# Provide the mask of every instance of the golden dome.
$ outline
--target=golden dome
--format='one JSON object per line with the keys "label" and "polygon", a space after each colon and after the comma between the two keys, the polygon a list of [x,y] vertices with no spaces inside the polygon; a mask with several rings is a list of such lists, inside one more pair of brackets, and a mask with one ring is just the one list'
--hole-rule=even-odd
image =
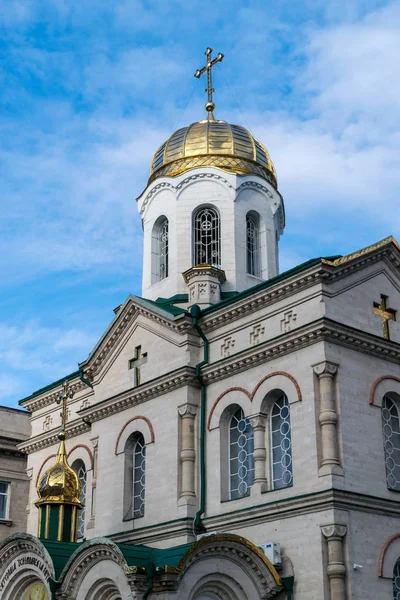
{"label": "golden dome", "polygon": [[173,177],[191,169],[205,167],[215,167],[227,171],[239,174],[253,173],[265,179],[277,189],[277,180],[275,168],[265,147],[246,129],[238,125],[233,125],[221,120],[210,118],[177,130],[156,152],[152,162],[149,183],[159,177],[166,176]]}
{"label": "golden dome", "polygon": [[64,436],[60,434],[61,441],[55,463],[42,475],[37,486],[37,492],[39,497],[34,503],[39,506],[43,504],[66,504],[75,505],[82,508],[81,497],[82,490],[80,481],[77,475],[69,465],[67,459]]}

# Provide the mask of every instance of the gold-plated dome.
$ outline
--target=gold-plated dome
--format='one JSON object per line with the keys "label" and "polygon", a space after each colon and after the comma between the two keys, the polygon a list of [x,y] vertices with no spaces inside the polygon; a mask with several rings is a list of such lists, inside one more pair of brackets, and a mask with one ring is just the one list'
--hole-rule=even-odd
{"label": "gold-plated dome", "polygon": [[166,176],[173,177],[191,169],[205,167],[215,167],[227,171],[239,174],[245,174],[252,173],[260,176],[277,188],[277,180],[275,168],[265,147],[246,129],[238,125],[233,125],[223,121],[209,118],[206,120],[200,121],[178,130],[156,151],[152,162],[149,183],[159,177]]}
{"label": "gold-plated dome", "polygon": [[38,506],[45,504],[64,504],[75,505],[82,509],[81,496],[81,484],[77,475],[69,465],[67,459],[65,444],[64,435],[60,433],[59,437],[61,441],[55,462],[41,477],[37,486],[38,499],[34,502]]}

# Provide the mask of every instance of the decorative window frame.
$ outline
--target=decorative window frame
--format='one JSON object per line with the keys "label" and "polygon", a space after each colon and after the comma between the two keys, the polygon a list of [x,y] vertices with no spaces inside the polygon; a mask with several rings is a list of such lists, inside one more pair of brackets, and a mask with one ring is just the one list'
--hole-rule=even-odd
{"label": "decorative window frame", "polygon": [[[75,472],[80,480],[81,484],[82,493],[81,500],[84,505],[83,509],[79,511],[78,516],[78,540],[81,540],[87,536],[85,536],[87,525],[86,519],[88,502],[89,493],[88,476],[88,471],[87,466],[82,458],[78,457],[71,462],[71,467]],[[85,472],[85,477],[84,486],[82,483],[82,478],[80,475],[80,470],[83,468]],[[83,527],[83,531],[79,530]]]}
{"label": "decorative window frame", "polygon": [[[397,441],[397,447],[394,448],[400,456],[400,395],[395,392],[386,392],[382,399],[381,416],[383,447],[386,476],[386,483],[388,490],[398,493],[400,492],[400,477],[398,481],[394,475],[393,476],[396,481],[397,487],[392,486],[389,484],[389,480],[394,471],[400,472],[400,461],[396,462],[390,455],[391,454],[387,449],[388,444],[395,445],[392,443]],[[386,400],[392,403],[397,413],[397,417],[399,429],[397,433],[397,439],[392,440],[390,435],[386,432],[387,427],[391,429],[392,414],[390,419],[385,419],[384,410],[386,407]],[[390,458],[394,464],[393,469],[390,469],[389,462]]]}
{"label": "decorative window frame", "polygon": [[[192,214],[192,245],[191,243],[192,251],[192,260],[191,262],[192,266],[197,266],[201,264],[209,264],[214,267],[221,268],[222,262],[222,248],[221,225],[221,217],[220,212],[217,207],[211,204],[204,204],[196,207]],[[200,213],[205,210],[209,210],[214,212],[217,218],[217,244],[218,261],[198,261],[196,248],[197,240],[196,231],[197,233],[196,223]]]}

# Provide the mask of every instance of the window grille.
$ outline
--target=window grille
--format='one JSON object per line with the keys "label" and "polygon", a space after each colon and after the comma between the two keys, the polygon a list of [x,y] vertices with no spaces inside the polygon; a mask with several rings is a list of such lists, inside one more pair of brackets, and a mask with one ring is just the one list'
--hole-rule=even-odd
{"label": "window grille", "polygon": [[229,459],[230,493],[230,499],[240,498],[249,494],[251,486],[254,480],[254,438],[253,429],[248,418],[245,418],[242,409],[238,409],[232,417],[230,422],[229,433]]}
{"label": "window grille", "polygon": [[272,409],[271,418],[271,445],[273,481],[273,489],[279,489],[284,488],[292,485],[293,478],[292,463],[292,447],[291,436],[290,413],[290,408],[288,400],[285,394],[282,394],[275,403]]}
{"label": "window grille", "polygon": [[167,277],[168,277],[168,219],[165,218],[159,225],[157,235],[157,264],[156,281],[160,281]]}
{"label": "window grille", "polygon": [[144,516],[145,504],[145,474],[146,448],[144,438],[142,434],[139,434],[134,449],[133,472],[133,518]]}
{"label": "window grille", "polygon": [[249,214],[246,217],[246,242],[247,264],[247,273],[255,276],[260,277],[260,247],[259,224],[258,218],[255,215]]}
{"label": "window grille", "polygon": [[196,213],[194,224],[194,265],[205,264],[220,267],[221,263],[220,238],[220,221],[218,212],[212,208],[203,208]]}
{"label": "window grille", "polygon": [[400,557],[396,562],[393,571],[393,600],[400,600]]}
{"label": "window grille", "polygon": [[[80,481],[81,485],[81,501],[84,505],[86,503],[87,481],[87,473],[83,461],[77,460],[72,466]],[[85,537],[85,507],[79,511],[78,524],[78,539],[81,539]]]}
{"label": "window grille", "polygon": [[0,480],[0,519],[7,519],[8,517],[8,507],[9,487],[9,483],[7,482],[1,482]]}
{"label": "window grille", "polygon": [[400,439],[399,414],[396,404],[392,401],[388,395],[385,395],[382,405],[382,423],[384,443],[384,449],[386,472],[387,488],[394,490],[400,490]]}

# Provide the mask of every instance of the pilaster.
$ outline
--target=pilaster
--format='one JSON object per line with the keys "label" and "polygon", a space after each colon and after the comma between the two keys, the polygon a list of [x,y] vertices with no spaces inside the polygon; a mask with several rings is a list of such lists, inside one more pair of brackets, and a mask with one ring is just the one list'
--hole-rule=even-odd
{"label": "pilaster", "polygon": [[180,456],[181,478],[181,489],[178,504],[179,506],[196,504],[195,482],[195,461],[196,457],[195,448],[195,420],[197,409],[195,405],[187,403],[178,407],[181,423],[181,441]]}
{"label": "pilaster", "polygon": [[344,561],[344,556],[343,539],[347,531],[347,526],[340,524],[332,524],[321,526],[322,533],[327,540],[328,550],[328,560],[327,573],[329,581],[331,600],[346,600],[346,590],[345,585],[346,569]]}
{"label": "pilaster", "polygon": [[336,408],[334,378],[337,372],[338,364],[326,361],[313,366],[314,373],[317,375],[319,382],[319,396],[320,400],[319,417],[319,422],[321,430],[322,458],[319,470],[319,476],[330,474],[343,475],[343,470],[340,464],[337,428],[338,417]]}

